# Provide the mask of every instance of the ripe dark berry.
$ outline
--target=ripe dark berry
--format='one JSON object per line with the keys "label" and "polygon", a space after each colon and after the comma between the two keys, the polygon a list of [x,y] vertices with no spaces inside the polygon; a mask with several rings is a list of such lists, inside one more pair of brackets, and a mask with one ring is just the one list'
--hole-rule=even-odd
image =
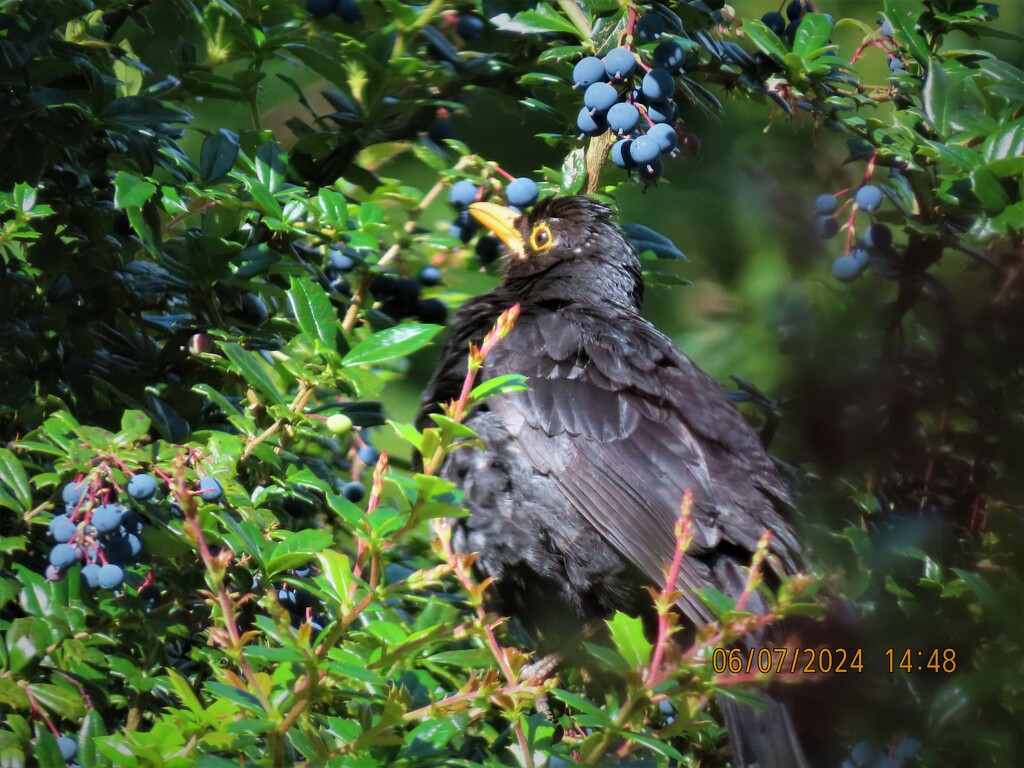
{"label": "ripe dark berry", "polygon": [[612,147],[611,154],[612,162],[618,167],[627,170],[634,168],[635,165],[629,152],[629,148],[632,142],[630,139],[621,139]]}
{"label": "ripe dark berry", "polygon": [[637,128],[640,118],[640,114],[636,107],[628,103],[617,103],[610,108],[607,117],[608,125],[613,132],[620,136],[632,133]]}
{"label": "ripe dark berry", "polygon": [[427,265],[418,273],[418,279],[421,284],[428,287],[436,286],[440,284],[443,278],[443,274],[440,269],[431,265]]}
{"label": "ripe dark berry", "polygon": [[865,185],[858,190],[855,196],[855,202],[860,209],[870,213],[876,211],[880,207],[882,200],[882,192],[878,187],[871,185]]}
{"label": "ripe dark berry", "polygon": [[797,21],[802,17],[805,10],[804,0],[791,0],[786,9],[786,17],[790,22]]}
{"label": "ripe dark berry", "polygon": [[371,445],[367,444],[359,448],[357,455],[359,460],[366,465],[371,466],[375,466],[380,456],[380,452]]}
{"label": "ripe dark berry", "polygon": [[72,546],[65,543],[59,543],[51,551],[49,557],[50,564],[58,570],[65,571],[73,565],[78,560],[78,551]]}
{"label": "ripe dark berry", "polygon": [[662,153],[671,153],[676,149],[678,141],[677,135],[674,128],[670,124],[661,123],[651,127],[646,136],[648,136],[656,141]]}
{"label": "ripe dark berry", "polygon": [[460,17],[456,25],[456,32],[463,40],[470,41],[478,40],[483,36],[485,29],[485,23],[480,17],[473,14],[467,14]]}
{"label": "ripe dark berry", "polygon": [[686,155],[700,158],[701,146],[701,141],[699,136],[691,132],[687,132],[682,134],[679,141],[680,147]]}
{"label": "ripe dark berry", "polygon": [[593,115],[587,107],[583,107],[578,114],[577,119],[577,128],[583,136],[593,137],[603,134],[608,128],[606,121],[602,115]]}
{"label": "ripe dark berry", "polygon": [[81,569],[81,578],[89,588],[97,588],[99,585],[99,574],[102,567],[97,563],[88,563]]}
{"label": "ripe dark berry", "polygon": [[816,220],[815,229],[819,237],[825,239],[829,239],[835,236],[839,230],[839,223],[831,215],[821,215]]}
{"label": "ripe dark berry", "polygon": [[51,535],[57,543],[65,543],[74,536],[77,531],[77,527],[67,515],[60,515],[55,517],[50,521],[49,530]]}
{"label": "ripe dark berry", "polygon": [[815,213],[827,215],[834,213],[838,206],[837,198],[833,195],[829,194],[819,194],[814,201],[814,209]]}
{"label": "ripe dark berry", "polygon": [[655,184],[662,177],[663,167],[660,158],[639,166],[639,177],[644,183],[650,185]]}
{"label": "ripe dark berry", "polygon": [[282,607],[290,611],[295,609],[297,606],[296,596],[294,591],[287,589],[282,589],[277,592],[277,597]]}
{"label": "ripe dark berry", "polygon": [[648,117],[652,122],[657,124],[664,123],[670,123],[674,121],[677,113],[677,109],[674,101],[668,100],[669,101],[651,102],[647,107],[647,113]]}
{"label": "ripe dark berry", "polygon": [[605,72],[604,65],[599,58],[591,56],[583,59],[575,65],[573,72],[573,80],[575,88],[585,89],[592,85],[605,79]]}
{"label": "ripe dark berry", "polygon": [[870,226],[865,234],[864,241],[865,245],[871,248],[885,249],[891,246],[893,241],[893,234],[891,229],[887,225],[875,223]]}
{"label": "ripe dark berry", "polygon": [[436,143],[440,143],[447,139],[453,139],[456,135],[454,128],[448,120],[443,118],[436,118],[428,130],[428,137]]}
{"label": "ripe dark berry", "polygon": [[338,0],[335,9],[335,14],[344,21],[350,23],[361,21],[363,18],[363,14],[356,0]]}
{"label": "ripe dark berry", "polygon": [[864,265],[850,255],[838,257],[833,263],[831,269],[832,275],[838,280],[842,282],[851,282],[857,278],[864,270]]}
{"label": "ripe dark berry", "polygon": [[61,736],[56,739],[57,746],[62,759],[66,762],[73,760],[77,753],[77,741],[73,738],[69,736]]}
{"label": "ripe dark berry", "polygon": [[118,530],[121,524],[121,520],[125,509],[119,505],[113,504],[105,504],[95,509],[92,514],[91,521],[92,524],[100,535],[106,535]]}
{"label": "ripe dark berry", "polygon": [[477,185],[470,181],[464,179],[453,185],[449,193],[449,203],[454,207],[458,209],[462,209],[466,208],[477,200],[478,190]]}
{"label": "ripe dark berry", "polygon": [[762,23],[769,28],[772,32],[781,37],[785,33],[786,21],[782,15],[776,11],[772,11],[763,15],[761,19]]}
{"label": "ripe dark berry", "polygon": [[640,18],[636,25],[636,31],[641,40],[652,41],[657,39],[665,30],[666,25],[663,17],[655,11],[650,11]]}
{"label": "ripe dark berry", "polygon": [[223,488],[221,484],[217,479],[207,475],[200,480],[199,489],[199,494],[205,501],[212,502],[219,501],[223,495]]}
{"label": "ripe dark berry", "polygon": [[62,499],[65,504],[74,507],[78,506],[87,494],[88,490],[88,482],[84,481],[68,483],[64,488],[62,494]]}
{"label": "ripe dark berry", "polygon": [[307,0],[306,7],[307,12],[315,18],[321,18],[325,17],[333,11],[335,6],[335,0]]}
{"label": "ripe dark berry", "polygon": [[[104,554],[110,562],[120,564],[126,564],[134,562],[136,555],[141,552],[141,542],[136,536],[132,535],[130,539],[128,534],[122,534],[112,537],[106,541],[104,548]],[[138,553],[135,552],[136,548],[131,540],[134,539],[138,542]]]}
{"label": "ripe dark berry", "polygon": [[866,267],[871,258],[868,251],[863,248],[856,248],[847,255],[862,267]]}
{"label": "ripe dark berry", "polygon": [[533,180],[526,177],[519,177],[509,183],[505,191],[507,200],[509,204],[520,208],[525,208],[533,205],[537,200],[539,193],[538,185]]}
{"label": "ripe dark berry", "polygon": [[607,77],[612,80],[624,80],[631,77],[636,67],[636,59],[634,55],[630,50],[621,47],[617,47],[608,52],[603,59],[603,64]]}
{"label": "ripe dark berry", "polygon": [[501,243],[499,239],[491,235],[487,235],[480,238],[477,242],[475,252],[477,257],[483,265],[489,264],[497,260],[500,256],[500,249]]}
{"label": "ripe dark berry", "polygon": [[796,33],[801,23],[799,19],[790,21],[783,33],[783,39],[788,45],[793,45]]}
{"label": "ripe dark berry", "polygon": [[649,134],[635,138],[629,148],[630,156],[634,163],[639,166],[643,166],[656,160],[661,152],[657,139],[653,138]]}
{"label": "ripe dark berry", "polygon": [[147,613],[152,612],[161,602],[162,596],[160,589],[153,584],[149,584],[139,591],[138,596],[143,605],[144,609]]}
{"label": "ripe dark berry", "polygon": [[98,584],[100,588],[112,590],[120,588],[124,581],[124,571],[120,566],[112,563],[109,563],[101,567],[98,576]]}
{"label": "ripe dark berry", "polygon": [[146,473],[144,474],[135,474],[129,481],[127,487],[128,494],[133,498],[137,500],[147,500],[152,498],[155,494],[157,488],[156,479],[151,475]]}
{"label": "ripe dark berry", "polygon": [[672,75],[666,70],[658,68],[654,68],[644,76],[641,87],[642,93],[645,98],[653,101],[657,101],[671,98],[674,93],[675,81]]}
{"label": "ripe dark berry", "polygon": [[440,299],[434,298],[419,300],[416,311],[417,319],[424,323],[442,325],[446,323],[448,314],[446,305]]}
{"label": "ripe dark berry", "polygon": [[588,87],[584,95],[584,105],[590,111],[592,115],[604,115],[619,99],[618,93],[614,87],[607,83],[599,82]]}
{"label": "ripe dark berry", "polygon": [[133,510],[125,509],[122,515],[121,525],[128,533],[141,533],[143,526],[143,522],[140,516]]}
{"label": "ripe dark berry", "polygon": [[671,74],[678,74],[682,72],[685,59],[685,52],[683,48],[679,43],[672,41],[664,41],[657,46],[653,53],[653,59],[656,68],[664,69]]}
{"label": "ripe dark berry", "polygon": [[352,502],[357,503],[363,499],[365,495],[365,488],[360,482],[350,482],[343,485],[342,492],[343,497]]}

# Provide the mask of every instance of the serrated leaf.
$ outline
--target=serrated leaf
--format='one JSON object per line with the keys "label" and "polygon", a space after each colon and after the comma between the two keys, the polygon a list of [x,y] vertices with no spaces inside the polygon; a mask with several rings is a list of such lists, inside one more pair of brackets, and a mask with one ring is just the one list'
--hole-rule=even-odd
{"label": "serrated leaf", "polygon": [[26,512],[32,508],[32,497],[31,488],[25,471],[16,455],[8,449],[0,447],[0,481],[6,490],[7,488],[19,506],[11,508],[19,512]]}
{"label": "serrated leaf", "polygon": [[290,305],[301,330],[312,341],[317,341],[327,350],[333,353],[337,352],[336,338],[338,323],[336,312],[325,291],[317,282],[293,276],[290,283],[290,288],[287,295]]}
{"label": "serrated leaf", "polygon": [[642,619],[617,612],[611,620],[606,621],[613,641],[618,651],[630,664],[635,670],[649,664],[653,645],[646,639]]}
{"label": "serrated leaf", "polygon": [[408,323],[383,330],[374,334],[351,349],[341,361],[344,366],[366,365],[404,357],[425,346],[442,330],[442,326],[416,323]]}
{"label": "serrated leaf", "polygon": [[563,162],[561,170],[562,174],[561,189],[564,194],[569,195],[577,194],[583,187],[586,181],[587,175],[586,161],[584,149],[580,147],[571,151]]}
{"label": "serrated leaf", "polygon": [[286,401],[284,396],[278,389],[271,377],[255,354],[248,352],[236,343],[221,342],[221,347],[227,357],[243,378],[256,390],[278,404],[285,405]]}

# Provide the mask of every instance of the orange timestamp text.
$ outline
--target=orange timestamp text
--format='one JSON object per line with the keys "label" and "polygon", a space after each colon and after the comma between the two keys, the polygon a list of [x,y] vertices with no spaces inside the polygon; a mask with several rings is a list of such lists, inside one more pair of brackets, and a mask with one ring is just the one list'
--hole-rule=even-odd
{"label": "orange timestamp text", "polygon": [[[716,648],[711,655],[712,670],[717,674],[823,674],[862,673],[866,670],[864,649],[858,648],[847,648],[751,647],[747,648]],[[886,667],[881,667],[890,673],[900,672],[927,671],[949,674],[956,671],[956,651],[950,648],[922,650],[889,648],[885,650]]]}

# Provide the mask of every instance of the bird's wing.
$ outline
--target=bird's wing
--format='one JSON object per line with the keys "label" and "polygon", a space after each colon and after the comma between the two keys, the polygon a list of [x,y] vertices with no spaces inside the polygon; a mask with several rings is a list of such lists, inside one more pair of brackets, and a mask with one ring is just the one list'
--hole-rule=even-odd
{"label": "bird's wing", "polygon": [[719,584],[718,554],[742,560],[751,554],[765,529],[774,531],[772,548],[786,570],[795,570],[800,546],[775,506],[788,500],[755,433],[731,405],[716,384],[650,324],[631,313],[602,318],[567,311],[525,315],[487,361],[487,376],[515,372],[528,376],[529,390],[490,401],[534,469],[550,477],[575,507],[605,538],[656,583],[662,583],[665,564],[672,559],[681,500],[687,488],[694,494],[693,542],[682,566],[680,607],[694,622],[706,622],[713,617],[694,591],[711,585],[735,593],[735,585]]}

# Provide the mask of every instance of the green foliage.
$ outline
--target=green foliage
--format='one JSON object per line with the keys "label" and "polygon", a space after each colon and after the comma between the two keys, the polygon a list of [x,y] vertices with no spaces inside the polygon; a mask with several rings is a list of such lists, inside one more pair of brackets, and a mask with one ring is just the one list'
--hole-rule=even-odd
{"label": "green foliage", "polygon": [[[721,593],[702,595],[719,620],[689,653],[662,642],[674,628],[664,609],[658,639],[621,614],[588,644],[587,673],[567,667],[554,679],[519,678],[528,657],[518,636],[488,611],[467,559],[451,552],[447,519],[463,514],[459,489],[438,474],[447,451],[474,449],[461,417],[469,405],[525,386],[518,376],[484,382],[429,428],[411,425],[411,397],[384,405],[396,386],[421,384],[440,325],[405,320],[378,292],[381,277],[413,278],[426,263],[446,267],[446,282],[421,292],[454,307],[489,283],[437,200],[461,177],[500,197],[505,172],[469,139],[510,130],[503,115],[474,114],[474,99],[503,98],[528,120],[516,140],[546,194],[584,191],[624,202],[639,183],[608,163],[609,135],[578,144],[572,124],[580,102],[569,81],[574,61],[624,43],[649,62],[658,43],[631,39],[636,14],[659,13],[686,55],[676,92],[691,131],[710,113],[728,133],[742,104],[754,105],[759,123],[826,127],[843,138],[859,181],[885,193],[878,213],[843,208],[846,252],[873,222],[896,229],[895,244],[872,254],[867,275],[848,289],[822,288],[827,265],[798,272],[806,309],[820,319],[797,330],[778,384],[784,406],[742,380],[737,398],[760,406],[799,482],[817,569],[831,592],[856,600],[864,616],[860,644],[877,674],[889,649],[955,649],[955,674],[895,668],[863,689],[841,738],[885,748],[910,735],[922,741],[921,765],[1009,765],[1022,709],[1020,468],[1022,375],[1021,252],[1024,223],[1024,73],[1004,55],[962,47],[976,39],[1008,45],[995,5],[968,0],[884,1],[845,19],[807,12],[788,41],[745,10],[699,0],[632,6],[603,1],[484,5],[490,26],[479,42],[454,35],[454,4],[360,3],[363,22],[313,17],[295,2],[224,0],[170,4],[41,0],[4,4],[0,18],[0,260],[0,765],[63,765],[56,736],[76,737],[79,765],[556,765],[571,761],[722,765],[721,728],[704,704],[713,691],[745,692],[709,664],[711,653],[750,629],[751,615]],[[86,540],[88,515],[141,471],[160,477],[158,499],[130,504],[144,522],[143,553],[119,591],[87,588],[79,564],[54,582],[44,576],[64,486],[80,477],[92,485],[74,520]],[[669,267],[683,252],[650,225],[629,224],[652,283],[685,284]],[[802,576],[781,588],[773,617],[817,612]],[[213,502],[194,493],[202,476],[220,480],[225,499]],[[370,440],[390,449],[374,468],[358,457]],[[370,489],[366,501],[351,502],[342,491],[352,481]],[[436,125],[455,114],[456,139],[441,139]],[[328,429],[333,414],[345,414],[353,429]],[[888,39],[872,25],[884,17],[894,30]],[[654,211],[667,190],[647,190]]]}

